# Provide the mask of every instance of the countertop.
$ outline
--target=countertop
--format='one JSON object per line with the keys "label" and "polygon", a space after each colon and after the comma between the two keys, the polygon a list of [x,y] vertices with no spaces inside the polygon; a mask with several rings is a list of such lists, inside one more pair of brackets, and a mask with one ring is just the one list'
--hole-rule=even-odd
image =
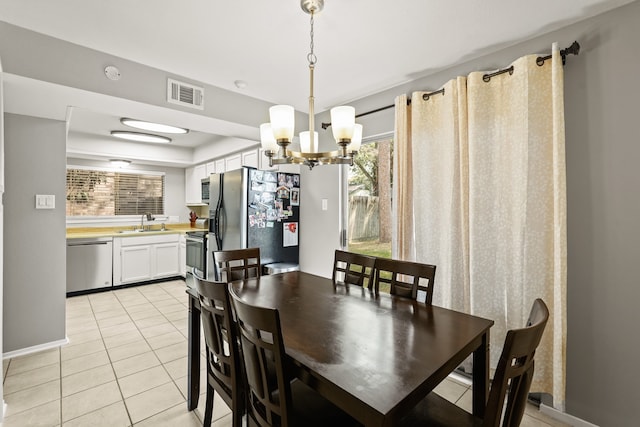
{"label": "countertop", "polygon": [[70,227],[66,229],[66,239],[106,237],[136,237],[152,235],[169,234],[183,234],[189,231],[206,231],[206,229],[191,227],[189,223],[178,223],[176,224],[167,224],[165,231],[161,231],[161,225],[152,225],[151,230],[142,232],[133,232],[133,226],[119,227]]}

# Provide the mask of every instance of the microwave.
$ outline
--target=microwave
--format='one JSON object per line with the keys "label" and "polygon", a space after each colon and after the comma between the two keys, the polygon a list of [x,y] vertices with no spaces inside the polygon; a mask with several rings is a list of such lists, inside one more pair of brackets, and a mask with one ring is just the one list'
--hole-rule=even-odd
{"label": "microwave", "polygon": [[202,203],[209,203],[210,195],[210,178],[205,178],[201,180],[201,199]]}

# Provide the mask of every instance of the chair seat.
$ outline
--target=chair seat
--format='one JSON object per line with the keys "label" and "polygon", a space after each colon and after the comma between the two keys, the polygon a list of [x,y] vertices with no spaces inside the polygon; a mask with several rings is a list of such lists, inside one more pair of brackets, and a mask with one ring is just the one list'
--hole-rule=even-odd
{"label": "chair seat", "polygon": [[402,427],[425,426],[425,420],[428,420],[428,425],[436,427],[449,427],[453,426],[460,427],[477,427],[482,426],[483,422],[482,420],[470,414],[461,408],[433,392],[432,392],[415,407],[412,412],[405,416],[398,425]]}

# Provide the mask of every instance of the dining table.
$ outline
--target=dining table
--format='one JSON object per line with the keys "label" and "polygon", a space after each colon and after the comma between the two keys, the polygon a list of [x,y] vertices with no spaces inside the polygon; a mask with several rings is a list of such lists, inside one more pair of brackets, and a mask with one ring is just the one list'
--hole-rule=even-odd
{"label": "dining table", "polygon": [[[252,305],[276,308],[279,312],[286,354],[294,368],[296,376],[365,426],[392,426],[398,421],[471,355],[473,363],[472,380],[472,406],[474,415],[483,417],[489,388],[489,334],[493,321],[468,314],[381,292],[377,294],[361,287],[334,283],[331,279],[300,271],[294,271],[231,282],[229,286],[242,300]],[[188,407],[195,410],[198,399],[200,339],[198,294],[193,289],[190,293]]]}

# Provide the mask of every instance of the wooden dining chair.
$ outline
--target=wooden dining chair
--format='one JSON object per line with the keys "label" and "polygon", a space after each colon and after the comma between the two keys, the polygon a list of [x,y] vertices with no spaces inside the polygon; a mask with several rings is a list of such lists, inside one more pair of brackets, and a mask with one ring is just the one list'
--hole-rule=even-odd
{"label": "wooden dining chair", "polygon": [[433,294],[436,266],[432,265],[385,258],[376,258],[375,262],[374,283],[374,292],[378,293],[381,286],[390,288],[388,293],[417,300],[421,299],[424,294],[424,303],[431,306]]}
{"label": "wooden dining chair", "polygon": [[231,310],[231,303],[226,282],[211,282],[195,276],[196,288],[198,292],[201,309],[201,317],[206,345],[207,375],[207,384],[204,426],[210,426],[212,420],[214,392],[218,393],[232,411],[233,415],[233,427],[241,426],[243,414],[245,413],[245,397],[240,350],[238,342],[237,326],[233,318]]}
{"label": "wooden dining chair", "polygon": [[245,248],[247,249],[225,250],[212,252],[215,265],[216,276],[219,280],[227,282],[248,278],[261,277],[260,248]]}
{"label": "wooden dining chair", "polygon": [[489,397],[485,410],[485,415],[483,419],[475,417],[454,404],[432,392],[417,405],[413,412],[403,418],[399,425],[403,427],[428,425],[437,427],[452,426],[514,427],[519,426],[523,416],[534,372],[534,357],[535,351],[539,344],[549,316],[548,308],[541,299],[535,299],[526,325],[523,329],[508,330],[503,348],[491,386]]}
{"label": "wooden dining chair", "polygon": [[340,250],[336,250],[334,257],[334,265],[332,279],[335,284],[344,285],[346,284],[359,286],[364,288],[373,289],[372,277],[375,264],[375,257]]}
{"label": "wooden dining chair", "polygon": [[242,301],[230,287],[231,295],[237,319],[247,384],[247,425],[264,427],[273,426],[289,427],[294,426],[346,426],[359,425],[356,421],[301,381],[294,378],[290,362],[286,357],[278,309],[253,306]]}

